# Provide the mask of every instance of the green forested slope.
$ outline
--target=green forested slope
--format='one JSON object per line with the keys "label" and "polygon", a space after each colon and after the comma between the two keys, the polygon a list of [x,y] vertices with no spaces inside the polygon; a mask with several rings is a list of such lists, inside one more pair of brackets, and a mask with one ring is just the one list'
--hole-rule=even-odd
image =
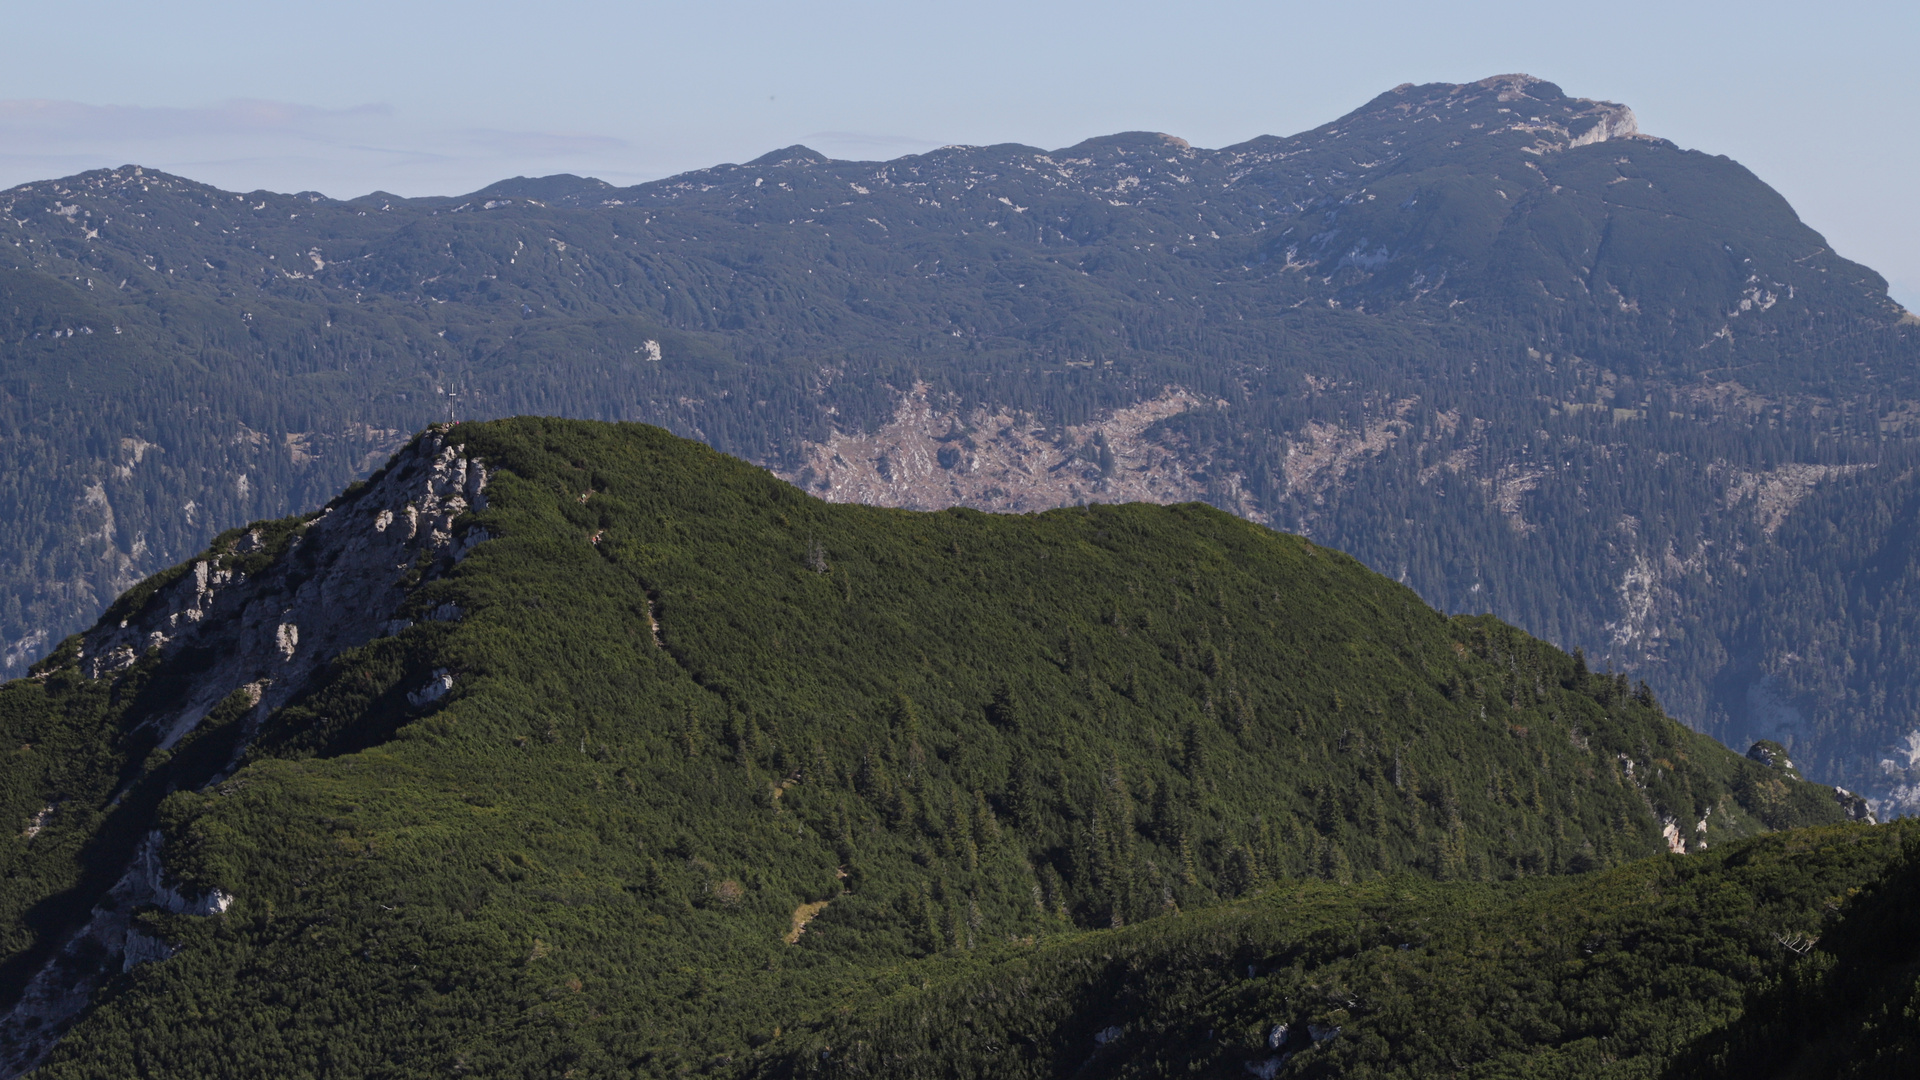
{"label": "green forested slope", "polygon": [[[1735,1031],[1767,1031],[1777,1040],[1724,1076],[1774,1075],[1779,1047],[1808,1037],[1825,1042],[1822,1065],[1781,1074],[1815,1076],[1875,1059],[1857,1043],[1863,1018],[1845,1001],[1823,1011],[1775,1008],[1772,992],[1750,993],[1787,972],[1801,979],[1809,943],[1846,935],[1864,944],[1886,916],[1871,900],[1848,899],[1891,878],[1912,879],[1914,831],[1855,827],[1796,831],[1694,856],[1645,860],[1605,874],[1496,885],[1445,885],[1396,877],[1353,887],[1296,882],[1202,913],[1114,932],[1063,937],[1038,948],[958,959],[849,997],[836,1014],[808,1025],[754,1063],[758,1075],[953,1077],[1244,1075],[1303,1077],[1622,1077],[1703,1075],[1701,1060],[1727,1039],[1717,1028],[1735,1019]],[[1897,1013],[1872,1015],[1868,1030],[1885,1045],[1879,1064],[1848,1075],[1907,1075],[1920,1024]]]}
{"label": "green forested slope", "polygon": [[1675,1060],[1666,1075],[1673,1077],[1878,1078],[1907,1077],[1920,1068],[1920,862],[1910,853],[1850,901],[1847,914],[1815,943],[1803,941],[1796,950],[1805,955],[1760,984],[1739,1021],[1701,1041]]}
{"label": "green forested slope", "polygon": [[[4,842],[8,984],[23,988],[118,875],[146,828],[157,827],[172,900],[136,907],[127,941],[171,940],[178,953],[111,978],[45,1067],[46,1076],[167,1075],[673,1074],[681,1069],[745,1067],[747,1051],[891,979],[1093,928],[1169,925],[1276,881],[1357,882],[1395,896],[1390,880],[1492,882],[1583,870],[1845,815],[1831,791],[1738,756],[1665,717],[1650,696],[1491,619],[1446,619],[1350,558],[1199,505],[1086,507],[1032,516],[907,512],[823,503],[758,470],[652,428],[524,419],[432,432],[322,515],[228,534],[207,561],[129,595],[104,622],[0,693],[7,811],[40,831]],[[218,635],[257,616],[267,664],[290,662],[321,631],[274,623],[331,580],[325,554],[416,517],[369,503],[429,462],[484,462],[485,505],[448,519],[450,545],[378,572],[400,575],[408,623],[382,624],[264,717],[256,673],[213,654]],[[166,611],[210,567],[253,591],[138,656],[106,649],[123,624],[185,626]],[[183,696],[218,702],[179,744],[153,749]],[[94,962],[119,970],[118,938]]]}

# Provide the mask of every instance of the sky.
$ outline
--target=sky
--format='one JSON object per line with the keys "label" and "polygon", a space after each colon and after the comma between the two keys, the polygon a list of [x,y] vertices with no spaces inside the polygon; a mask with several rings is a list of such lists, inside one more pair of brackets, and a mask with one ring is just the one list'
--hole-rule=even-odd
{"label": "sky", "polygon": [[1535,2],[1374,0],[1367,4],[1268,2],[844,2],[547,0],[543,3],[332,0],[302,5],[221,0],[82,0],[30,5],[6,4],[7,62],[0,66],[0,187],[106,166],[137,163],[237,190],[459,194],[509,176],[574,172],[626,185],[802,142],[835,158],[886,159],[943,145],[1018,142],[1052,149],[1118,130],[1161,130],[1209,147],[1312,129],[1402,82],[1459,82],[1519,71],[1555,81],[1568,93],[1632,106],[1644,132],[1740,161],[1781,192],[1839,253],[1880,270],[1901,303],[1920,312],[1920,62],[1920,3],[1904,2]]}

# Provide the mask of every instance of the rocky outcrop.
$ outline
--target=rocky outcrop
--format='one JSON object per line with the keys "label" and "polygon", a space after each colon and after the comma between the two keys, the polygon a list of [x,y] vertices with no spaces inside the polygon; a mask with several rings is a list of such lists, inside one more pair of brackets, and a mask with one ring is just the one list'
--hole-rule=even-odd
{"label": "rocky outcrop", "polygon": [[1590,122],[1583,129],[1576,127],[1568,145],[1570,149],[1639,134],[1636,118],[1630,108],[1605,102],[1591,102],[1593,107],[1588,117],[1582,118]]}
{"label": "rocky outcrop", "polygon": [[1678,821],[1669,815],[1661,815],[1662,835],[1670,854],[1687,854],[1687,846]]}
{"label": "rocky outcrop", "polygon": [[1846,814],[1849,821],[1873,824],[1877,822],[1869,800],[1843,787],[1835,786],[1833,790],[1836,802]]}
{"label": "rocky outcrop", "polygon": [[1464,117],[1470,110],[1482,120],[1471,124],[1471,130],[1482,137],[1516,133],[1533,138],[1522,151],[1538,155],[1573,149],[1617,139],[1643,138],[1631,109],[1619,103],[1567,96],[1555,84],[1521,72],[1495,76],[1465,84],[1403,84],[1379,98],[1368,107],[1329,126],[1349,127],[1371,111],[1376,116],[1397,115],[1407,120],[1434,119],[1442,121]]}
{"label": "rocky outcrop", "polygon": [[405,576],[424,555],[435,557],[455,548],[454,521],[469,509],[484,507],[485,468],[445,442],[445,431],[433,429],[400,455],[372,483],[321,511],[280,539],[272,561],[251,576],[239,567],[272,541],[257,527],[193,563],[188,573],[156,592],[139,612],[112,623],[105,621],[84,636],[79,660],[91,678],[109,678],[155,649],[162,661],[189,649],[211,649],[217,659],[194,680],[195,691],[170,714],[149,721],[163,728],[160,749],[170,749],[232,691],[258,683],[260,716],[269,713],[305,688],[310,678],[338,653],[380,635],[406,599]]}
{"label": "rocky outcrop", "polygon": [[1814,493],[1817,486],[1825,482],[1850,476],[1872,468],[1872,464],[1832,465],[1790,463],[1764,472],[1730,471],[1725,498],[1729,509],[1748,504],[1765,537],[1772,537],[1798,504]]}
{"label": "rocky outcrop", "polygon": [[1028,512],[1093,502],[1141,501],[1167,503],[1207,499],[1260,521],[1260,508],[1241,493],[1239,476],[1211,476],[1209,459],[1161,436],[1155,425],[1195,408],[1218,407],[1177,386],[1079,425],[1047,426],[1034,416],[1007,410],[948,411],[932,401],[923,383],[902,396],[892,421],[870,433],[833,432],[825,442],[805,444],[801,465],[784,477],[826,500],[916,509],[962,506],[1001,512]]}
{"label": "rocky outcrop", "polygon": [[[257,526],[212,549],[124,615],[110,614],[82,637],[76,662],[89,678],[115,680],[142,658],[178,659],[194,670],[169,706],[139,720],[158,736],[158,749],[172,749],[236,691],[250,702],[235,760],[269,714],[301,694],[339,653],[411,625],[400,616],[412,589],[486,538],[481,529],[460,530],[460,515],[484,507],[488,470],[449,442],[449,428],[435,428],[420,436],[373,479],[294,527]],[[171,878],[161,861],[162,836],[147,835],[115,884],[96,900],[87,921],[32,978],[20,999],[0,1021],[0,1080],[33,1068],[111,974],[171,955],[169,945],[137,930],[133,918],[144,909],[218,917],[234,899],[221,891],[192,891]],[[453,674],[437,669],[414,701],[421,705],[442,699],[454,686]],[[443,604],[425,618],[458,619],[459,608]]]}
{"label": "rocky outcrop", "polygon": [[233,898],[218,890],[201,893],[184,892],[169,878],[160,862],[161,833],[153,832],[146,837],[125,872],[93,910],[87,925],[67,941],[63,949],[32,978],[21,1000],[0,1023],[0,1076],[12,1077],[34,1066],[91,998],[105,976],[129,969],[137,963],[167,958],[173,950],[166,943],[141,932],[132,926],[134,914],[153,907],[172,913],[204,915],[223,914]]}
{"label": "rocky outcrop", "polygon": [[1877,820],[1889,820],[1895,817],[1920,815],[1920,728],[1907,733],[1901,743],[1890,748],[1891,753],[1879,761],[1881,790],[1877,797],[1868,799],[1870,811]]}

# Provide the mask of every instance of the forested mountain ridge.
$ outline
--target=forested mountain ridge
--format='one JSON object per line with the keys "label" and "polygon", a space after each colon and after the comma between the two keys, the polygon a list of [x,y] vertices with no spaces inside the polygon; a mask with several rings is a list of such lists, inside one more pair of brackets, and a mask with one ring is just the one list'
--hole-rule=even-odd
{"label": "forested mountain ridge", "polygon": [[429,420],[539,412],[655,422],[757,461],[829,497],[905,506],[1034,509],[1085,501],[1198,499],[1347,549],[1449,611],[1488,610],[1653,682],[1678,715],[1733,744],[1777,737],[1811,774],[1867,791],[1891,810],[1920,795],[1903,746],[1919,691],[1904,610],[1919,333],[1872,271],[1836,256],[1778,195],[1735,163],[1639,134],[1625,107],[1566,96],[1549,82],[1506,76],[1463,85],[1403,86],[1314,131],[1208,151],[1156,133],[1117,134],[1063,150],[959,146],[885,163],[830,162],[803,147],[626,189],[571,176],[509,181],[451,200],[235,194],[129,167],[0,193],[7,461],[0,626],[20,667],[140,577],[193,551],[216,529],[314,504]]}
{"label": "forested mountain ridge", "polygon": [[[524,419],[432,429],[318,513],[229,531],[205,554],[143,583],[0,694],[0,796],[24,829],[0,847],[5,1074],[47,1061],[41,1075],[413,1075],[450,1069],[496,1075],[726,1075],[774,1060],[745,1056],[801,1026],[828,1031],[836,1006],[1006,960],[1089,929],[1177,923],[1277,880],[1370,884],[1401,932],[1529,894],[1528,882],[1675,852],[1695,870],[1637,869],[1583,901],[1600,912],[1683,879],[1741,932],[1693,966],[1716,987],[1711,1011],[1654,993],[1662,1047],[1737,1015],[1738,979],[1783,970],[1770,935],[1817,930],[1823,899],[1870,880],[1902,855],[1898,830],[1818,832],[1775,848],[1740,846],[1769,829],[1844,821],[1850,800],[1798,779],[1776,751],[1743,758],[1664,716],[1649,693],[1487,617],[1444,617],[1349,557],[1198,504],[1094,506],[1021,516],[837,506],[655,427]],[[1684,903],[1630,934],[1695,949]],[[1221,1012],[1181,994],[1155,998],[1189,1027]],[[1210,941],[1227,917],[1169,931],[1175,941]],[[1513,1052],[1548,1052],[1564,1041],[1539,1026]],[[1485,888],[1426,894],[1434,879]],[[1417,992],[1402,1008],[1446,1007]]]}
{"label": "forested mountain ridge", "polygon": [[1397,880],[1346,886],[1294,881],[1191,917],[1054,941],[987,960],[968,957],[870,988],[756,1055],[756,1076],[1027,1077],[1217,1075],[1420,1078],[1439,1075],[1553,1077],[1902,1078],[1920,1064],[1920,1027],[1911,1008],[1920,987],[1912,823],[1898,827],[1796,830],[1685,858],[1642,861],[1605,874],[1480,886]]}

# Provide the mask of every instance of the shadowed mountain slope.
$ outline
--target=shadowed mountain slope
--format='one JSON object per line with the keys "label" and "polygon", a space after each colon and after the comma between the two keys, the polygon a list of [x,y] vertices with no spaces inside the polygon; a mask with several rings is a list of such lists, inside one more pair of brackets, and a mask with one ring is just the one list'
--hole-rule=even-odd
{"label": "shadowed mountain slope", "polygon": [[[1911,896],[1914,831],[1857,827],[1807,830],[1733,845],[1706,855],[1642,861],[1606,874],[1487,886],[1393,880],[1348,887],[1296,882],[1190,917],[1056,941],[1040,948],[938,966],[858,995],[847,1007],[762,1053],[754,1071],[761,1076],[1136,1077],[1190,1074],[1270,1077],[1587,1076],[1706,1076],[1708,1059],[1732,1036],[1773,1040],[1720,1075],[1905,1076],[1920,1040],[1920,1023],[1896,1010],[1913,993],[1910,962],[1899,994],[1846,992],[1856,968],[1835,970],[1823,1009],[1779,1009],[1771,986],[1823,967],[1815,944],[1846,936],[1857,961],[1872,961],[1864,941],[1887,928],[1889,890]],[[1781,1048],[1811,1041],[1821,1050],[1783,1068]]]}

